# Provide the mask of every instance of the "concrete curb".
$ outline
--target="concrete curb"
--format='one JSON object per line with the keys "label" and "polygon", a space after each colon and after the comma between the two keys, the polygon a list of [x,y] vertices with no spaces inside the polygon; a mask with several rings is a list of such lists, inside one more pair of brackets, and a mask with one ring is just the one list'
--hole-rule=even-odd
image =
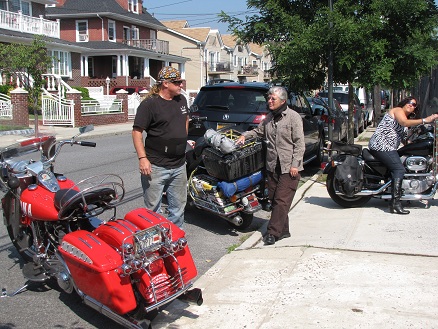
{"label": "concrete curb", "polygon": [[[238,247],[235,249],[236,251],[241,250],[247,250],[252,248],[259,243],[262,238],[262,232],[266,231],[269,220],[263,225]],[[305,195],[305,194],[314,183],[316,183],[317,178],[322,174],[322,170],[317,173],[308,180],[301,186],[297,190],[291,206],[290,211],[295,207],[297,203],[301,201]]]}

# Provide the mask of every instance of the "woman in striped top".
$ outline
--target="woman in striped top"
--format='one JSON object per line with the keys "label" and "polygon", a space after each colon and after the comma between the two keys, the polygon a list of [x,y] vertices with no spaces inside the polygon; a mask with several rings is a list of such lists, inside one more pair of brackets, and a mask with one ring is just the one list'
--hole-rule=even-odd
{"label": "woman in striped top", "polygon": [[371,138],[368,147],[373,156],[379,160],[390,170],[392,178],[392,198],[389,206],[391,213],[404,214],[409,214],[409,211],[404,209],[401,204],[400,200],[402,193],[402,182],[405,171],[404,167],[397,152],[397,150],[406,136],[407,128],[409,127],[432,122],[438,118],[438,114],[433,114],[425,118],[415,119],[409,119],[409,117],[416,109],[418,105],[417,100],[413,97],[407,97],[400,102],[397,106],[391,109],[386,113],[377,127],[375,132]]}

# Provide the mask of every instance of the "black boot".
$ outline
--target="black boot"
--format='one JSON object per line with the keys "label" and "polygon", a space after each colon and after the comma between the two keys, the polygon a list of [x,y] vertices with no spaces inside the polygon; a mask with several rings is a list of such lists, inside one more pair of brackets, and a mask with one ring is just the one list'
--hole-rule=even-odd
{"label": "black boot", "polygon": [[411,212],[409,211],[404,209],[402,206],[400,199],[402,195],[402,179],[398,178],[392,180],[392,198],[389,205],[391,214],[392,213],[403,214],[408,214]]}

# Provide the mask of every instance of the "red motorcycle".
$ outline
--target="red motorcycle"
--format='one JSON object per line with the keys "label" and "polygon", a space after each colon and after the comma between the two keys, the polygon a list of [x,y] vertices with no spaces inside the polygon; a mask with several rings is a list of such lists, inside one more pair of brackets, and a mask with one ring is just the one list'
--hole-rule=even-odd
{"label": "red motorcycle", "polygon": [[[80,134],[92,130],[92,126],[80,128],[80,133],[69,140],[58,141],[52,136],[34,138],[0,149],[0,189],[5,193],[1,201],[4,220],[11,241],[26,262],[22,272],[27,280],[26,286],[7,296],[12,296],[25,289],[30,282],[44,283],[51,279],[55,279],[60,288],[68,293],[76,292],[86,304],[127,328],[150,328],[150,319],[165,305],[177,298],[202,305],[201,289],[193,288],[192,281],[198,274],[183,231],[162,216],[145,208],[139,208],[131,211],[122,218],[117,218],[116,206],[124,198],[125,190],[121,177],[109,173],[91,177],[76,183],[54,170],[54,162],[64,145],[77,145],[95,147],[96,143],[76,140]],[[41,160],[24,160],[25,155],[39,150]]]}

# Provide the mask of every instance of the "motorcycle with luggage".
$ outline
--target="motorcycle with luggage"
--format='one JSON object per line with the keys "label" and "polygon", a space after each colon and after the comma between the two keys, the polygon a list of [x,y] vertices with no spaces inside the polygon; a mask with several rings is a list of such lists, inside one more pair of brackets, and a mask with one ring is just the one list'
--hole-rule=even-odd
{"label": "motorcycle with luggage", "polygon": [[[207,130],[204,136],[195,141],[189,141],[186,151],[186,157],[188,180],[188,204],[223,218],[234,227],[240,230],[248,228],[253,221],[254,213],[261,209],[267,198],[267,192],[265,187],[264,168],[264,157],[262,141],[258,139],[250,139],[240,146],[235,145],[235,141],[242,133],[232,127],[225,127],[216,131],[212,129]],[[194,116],[191,119],[193,125],[201,125],[206,118]]]}
{"label": "motorcycle with luggage", "polygon": [[[162,216],[145,208],[132,209],[123,217],[117,217],[117,205],[124,199],[125,189],[122,177],[112,174],[101,174],[76,182],[54,170],[55,160],[64,145],[95,147],[97,143],[77,140],[81,134],[91,130],[93,126],[81,127],[79,134],[68,140],[57,141],[54,136],[35,137],[0,149],[0,188],[4,194],[1,201],[4,222],[11,241],[26,263],[23,267],[23,274],[27,281],[23,287],[12,293],[3,292],[3,297],[12,297],[23,291],[32,283],[48,284],[54,281],[66,293],[76,292],[84,303],[118,323],[128,328],[151,328],[151,318],[163,307],[177,298],[202,305],[202,294],[200,289],[192,288],[197,272],[184,231]],[[39,159],[28,158],[30,154],[37,152]]]}
{"label": "motorcycle with luggage", "polygon": [[[326,187],[331,199],[342,207],[359,207],[364,205],[372,198],[377,198],[388,200],[392,198],[391,176],[388,169],[370,153],[368,149],[356,144],[351,145],[340,142],[332,142],[328,150],[330,160],[322,173],[327,174]],[[437,125],[434,123],[412,127],[408,132],[408,137],[405,144],[397,150],[401,161],[405,167],[405,173],[402,183],[402,194],[400,200],[415,201],[420,201],[429,207],[429,200],[433,199],[438,186],[437,157]]]}

